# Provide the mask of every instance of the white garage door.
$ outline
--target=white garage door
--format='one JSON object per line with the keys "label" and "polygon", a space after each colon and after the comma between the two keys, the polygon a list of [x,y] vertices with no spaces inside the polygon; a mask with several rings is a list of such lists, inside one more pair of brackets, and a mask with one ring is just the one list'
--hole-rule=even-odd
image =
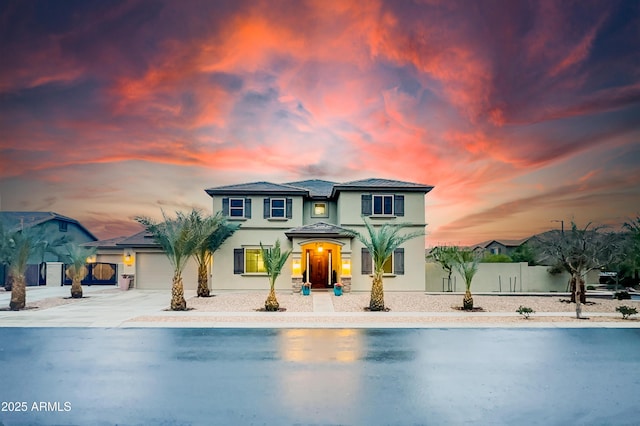
{"label": "white garage door", "polygon": [[[137,253],[136,258],[136,268],[135,287],[141,289],[163,289],[170,290],[172,285],[173,269],[169,261],[165,255],[161,253]],[[194,261],[190,259],[182,275],[183,279],[183,283],[185,290],[197,290],[197,267]]]}

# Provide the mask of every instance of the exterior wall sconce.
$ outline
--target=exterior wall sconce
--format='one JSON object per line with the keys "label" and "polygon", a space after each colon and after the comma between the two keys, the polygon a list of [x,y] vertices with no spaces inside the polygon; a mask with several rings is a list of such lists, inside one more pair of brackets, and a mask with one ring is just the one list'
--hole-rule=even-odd
{"label": "exterior wall sconce", "polygon": [[301,275],[301,259],[293,259],[292,270],[292,275]]}
{"label": "exterior wall sconce", "polygon": [[95,255],[88,256],[86,259],[86,263],[96,263],[97,261],[97,255],[93,254]]}
{"label": "exterior wall sconce", "polygon": [[351,263],[350,259],[343,259],[342,262],[342,275],[350,276],[351,274]]}
{"label": "exterior wall sconce", "polygon": [[131,252],[127,252],[124,257],[123,260],[124,264],[127,266],[132,266],[134,262],[134,258]]}

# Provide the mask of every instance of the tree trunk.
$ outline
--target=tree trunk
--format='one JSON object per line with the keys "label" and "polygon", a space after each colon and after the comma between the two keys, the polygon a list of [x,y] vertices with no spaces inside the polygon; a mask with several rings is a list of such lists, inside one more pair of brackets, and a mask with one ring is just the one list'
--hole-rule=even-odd
{"label": "tree trunk", "polygon": [[472,310],[474,305],[473,298],[471,292],[467,289],[464,296],[463,301],[463,309],[466,310]]}
{"label": "tree trunk", "polygon": [[187,306],[184,297],[184,291],[182,278],[180,274],[175,274],[173,280],[172,289],[171,310],[178,311],[186,310]]}
{"label": "tree trunk", "polygon": [[384,297],[383,284],[382,275],[378,273],[375,273],[372,285],[370,301],[369,310],[372,311],[381,311],[385,310]]}
{"label": "tree trunk", "polygon": [[81,282],[82,277],[78,274],[74,274],[73,276],[71,290],[70,290],[72,299],[73,298],[82,298],[83,296],[83,292]]}
{"label": "tree trunk", "polygon": [[269,294],[265,302],[265,310],[268,311],[278,311],[279,309],[279,303],[277,300],[275,290],[275,283],[273,280],[271,283],[270,290]]}
{"label": "tree trunk", "polygon": [[578,284],[576,286],[574,283],[575,289],[575,294],[574,298],[576,301],[576,318],[579,319],[581,318],[582,308],[582,303],[586,302],[585,288],[584,281],[579,274],[571,279]]}
{"label": "tree trunk", "polygon": [[582,280],[579,273],[573,273],[570,280],[571,302],[576,303],[577,296],[578,290],[577,282],[580,282],[580,298],[579,296],[580,303],[586,303],[586,298],[585,285],[584,280]]}
{"label": "tree trunk", "polygon": [[12,289],[13,279],[13,275],[9,273],[4,284],[5,291],[11,291]]}
{"label": "tree trunk", "polygon": [[10,281],[12,281],[11,299],[10,304],[10,309],[15,311],[20,310],[25,308],[26,302],[26,279],[24,275],[12,276],[10,273]]}
{"label": "tree trunk", "polygon": [[198,266],[198,284],[197,297],[210,297],[210,291],[208,287],[208,280],[207,267],[206,263],[203,263]]}

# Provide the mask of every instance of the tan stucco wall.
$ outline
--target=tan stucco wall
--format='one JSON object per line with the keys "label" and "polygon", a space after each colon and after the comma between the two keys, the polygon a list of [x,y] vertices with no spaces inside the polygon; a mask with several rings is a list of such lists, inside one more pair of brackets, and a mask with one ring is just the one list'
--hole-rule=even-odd
{"label": "tan stucco wall", "polygon": [[[472,281],[471,292],[496,292],[500,291],[505,292],[514,291],[533,292],[564,292],[570,277],[568,273],[552,275],[547,272],[548,266],[537,266],[531,267],[524,263],[480,263],[478,270]],[[443,278],[445,282],[445,292],[447,274],[438,263],[428,262],[425,264],[426,282],[426,289],[430,292],[438,292],[443,291]],[[465,284],[463,279],[455,270],[452,275],[452,288],[455,279],[455,291],[461,292],[465,290]]]}

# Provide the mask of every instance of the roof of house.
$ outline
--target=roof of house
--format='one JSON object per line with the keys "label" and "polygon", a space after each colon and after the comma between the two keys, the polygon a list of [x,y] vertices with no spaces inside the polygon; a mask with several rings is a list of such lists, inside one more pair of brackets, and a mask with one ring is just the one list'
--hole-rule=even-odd
{"label": "roof of house", "polygon": [[506,247],[517,247],[523,244],[532,237],[527,238],[514,240],[503,239],[497,240],[499,239],[489,240],[474,245],[471,247],[478,248],[486,248],[494,242],[502,245]]}
{"label": "roof of house", "polygon": [[410,192],[420,192],[427,193],[433,189],[433,186],[416,183],[388,179],[372,178],[368,179],[352,181],[334,185],[333,194],[336,194],[341,191],[384,190],[398,190]]}
{"label": "roof of house", "polygon": [[115,244],[120,247],[159,247],[159,245],[156,241],[151,233],[146,230],[144,230],[125,238]]}
{"label": "roof of house", "polygon": [[313,180],[308,180],[292,182],[287,183],[286,185],[302,188],[308,191],[311,197],[323,197],[327,198],[331,196],[333,188],[336,184],[335,182],[327,181],[326,180],[312,179]]}
{"label": "roof of house", "polygon": [[18,230],[22,228],[26,228],[36,226],[52,220],[57,220],[69,223],[73,223],[83,230],[86,234],[94,240],[98,240],[91,232],[75,219],[53,212],[40,212],[18,211],[4,211],[0,213],[0,221],[4,227],[11,231]]}
{"label": "roof of house", "polygon": [[344,228],[331,224],[323,222],[317,222],[317,223],[301,226],[290,230],[284,233],[288,238],[297,237],[328,237],[326,238],[337,237],[353,236],[352,232]]}
{"label": "roof of house", "polygon": [[375,190],[386,191],[391,190],[409,192],[418,192],[427,193],[433,189],[433,186],[416,183],[385,179],[372,178],[362,180],[340,183],[316,179],[277,184],[269,182],[256,182],[222,186],[210,188],[205,190],[210,196],[217,195],[249,195],[262,194],[285,195],[301,195],[310,197],[327,198],[335,197],[341,191],[370,191]]}
{"label": "roof of house", "polygon": [[263,181],[261,182],[256,182],[222,186],[206,189],[205,192],[211,196],[216,195],[243,195],[264,194],[287,195],[307,195],[308,191],[302,188],[284,184],[277,184]]}

